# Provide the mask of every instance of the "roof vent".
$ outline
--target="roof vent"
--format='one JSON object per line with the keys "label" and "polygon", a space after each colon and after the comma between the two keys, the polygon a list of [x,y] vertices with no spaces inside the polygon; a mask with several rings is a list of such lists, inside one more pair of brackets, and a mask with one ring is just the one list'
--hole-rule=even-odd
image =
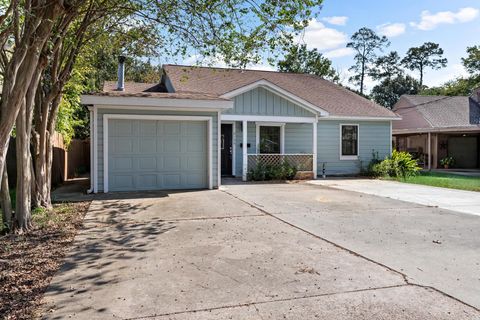
{"label": "roof vent", "polygon": [[124,56],[118,56],[118,63],[119,61],[118,68],[118,81],[117,90],[119,91],[123,91],[125,90],[124,83],[125,64],[126,57]]}

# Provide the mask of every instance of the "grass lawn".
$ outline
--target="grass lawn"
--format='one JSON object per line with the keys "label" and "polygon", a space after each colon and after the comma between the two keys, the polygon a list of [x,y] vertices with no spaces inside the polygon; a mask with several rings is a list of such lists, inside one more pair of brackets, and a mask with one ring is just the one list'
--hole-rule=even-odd
{"label": "grass lawn", "polygon": [[450,174],[446,173],[430,172],[421,172],[418,176],[412,177],[405,180],[399,179],[395,179],[395,180],[408,183],[425,185],[448,188],[466,190],[472,191],[476,191],[480,192],[480,177],[472,177]]}

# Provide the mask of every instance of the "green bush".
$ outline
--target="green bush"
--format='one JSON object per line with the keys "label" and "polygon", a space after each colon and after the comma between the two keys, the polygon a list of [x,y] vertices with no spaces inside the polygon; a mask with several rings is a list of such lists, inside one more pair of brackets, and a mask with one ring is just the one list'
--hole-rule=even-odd
{"label": "green bush", "polygon": [[389,177],[406,179],[406,178],[417,175],[421,168],[419,167],[416,159],[413,159],[411,154],[407,152],[401,152],[394,150],[391,157],[387,158],[379,163],[373,165],[371,171],[373,176],[380,177]]}
{"label": "green bush", "polygon": [[297,169],[293,166],[286,162],[276,165],[266,164],[260,161],[255,168],[251,169],[248,173],[248,180],[258,181],[279,180],[292,180],[297,173]]}

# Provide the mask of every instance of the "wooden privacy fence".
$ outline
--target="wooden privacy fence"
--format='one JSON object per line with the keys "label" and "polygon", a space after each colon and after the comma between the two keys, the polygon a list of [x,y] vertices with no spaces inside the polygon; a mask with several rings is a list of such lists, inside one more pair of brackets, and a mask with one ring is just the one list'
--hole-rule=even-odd
{"label": "wooden privacy fence", "polygon": [[[73,139],[67,149],[62,136],[58,133],[55,133],[53,137],[53,150],[52,173],[52,185],[57,185],[63,183],[65,180],[74,178],[82,175],[90,171],[90,143],[88,139],[87,140]],[[12,187],[16,185],[16,171],[15,138],[11,137],[7,158],[7,165],[9,177],[9,182]]]}

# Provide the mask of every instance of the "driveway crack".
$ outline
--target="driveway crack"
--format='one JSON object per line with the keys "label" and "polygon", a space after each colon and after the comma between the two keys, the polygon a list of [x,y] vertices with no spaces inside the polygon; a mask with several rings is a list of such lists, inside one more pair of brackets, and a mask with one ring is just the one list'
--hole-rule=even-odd
{"label": "driveway crack", "polygon": [[477,311],[480,311],[480,309],[455,297],[440,290],[431,286],[428,286],[415,283],[409,281],[409,277],[405,274],[384,264],[367,257],[361,254],[318,235],[300,227],[283,219],[276,215],[258,206],[254,203],[252,203],[224,189],[220,190],[220,191],[225,193],[240,201],[265,214],[296,229],[308,234],[313,237],[326,242],[340,249],[348,252],[351,254],[387,269],[388,270],[401,276],[406,285],[410,285],[432,290],[433,290],[445,296],[461,303]]}

